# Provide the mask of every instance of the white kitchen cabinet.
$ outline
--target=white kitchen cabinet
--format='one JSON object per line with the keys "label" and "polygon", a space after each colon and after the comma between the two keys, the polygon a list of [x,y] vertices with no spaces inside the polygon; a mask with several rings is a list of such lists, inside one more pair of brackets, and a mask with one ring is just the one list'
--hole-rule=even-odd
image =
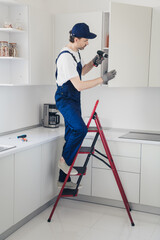
{"label": "white kitchen cabinet", "polygon": [[[122,202],[122,198],[121,196],[112,171],[111,170],[94,168],[92,170],[92,196],[116,200],[121,200]],[[128,200],[130,202],[135,203],[139,203],[139,174],[124,172],[122,172],[118,171],[119,176],[121,181]]]}
{"label": "white kitchen cabinet", "polygon": [[0,234],[6,230],[13,225],[13,208],[14,198],[13,200],[14,192],[14,156],[12,155],[6,157],[0,158]]}
{"label": "white kitchen cabinet", "polygon": [[[113,157],[115,163],[118,170],[131,172],[140,173],[140,159],[141,145],[138,143],[121,142],[115,141],[107,141],[110,151]],[[98,141],[96,145],[96,149],[100,151],[102,153],[106,155],[104,148],[100,139]],[[93,161],[93,167],[105,167],[105,165],[99,161],[95,159],[95,161]]]}
{"label": "white kitchen cabinet", "polygon": [[[95,39],[93,39],[89,40],[89,44],[84,50],[80,51],[81,56],[84,61],[84,63],[87,63],[93,59],[97,53],[97,50],[101,50],[101,49],[106,47],[104,41],[102,44],[102,12],[88,12],[86,13],[65,14],[59,14],[55,16],[55,20],[54,21],[55,25],[54,26],[55,46],[54,45],[55,53],[55,60],[58,55],[61,49],[68,44],[69,40],[69,32],[76,23],[84,22],[85,23],[89,25],[90,31],[98,35]],[[101,67],[94,67],[90,72],[83,77],[84,80],[90,80],[98,77],[101,76]]]}
{"label": "white kitchen cabinet", "polygon": [[116,78],[109,82],[109,87],[148,87],[149,75],[150,53],[151,35],[152,13],[152,7],[147,7],[131,5],[119,3],[111,3],[111,18],[110,22],[109,43],[109,69],[116,69],[117,73]]}
{"label": "white kitchen cabinet", "polygon": [[141,145],[138,143],[123,142],[117,141],[108,141],[108,143],[110,150],[113,155],[122,156],[138,158],[140,158],[140,155]]}
{"label": "white kitchen cabinet", "polygon": [[53,84],[53,55],[52,57],[53,53],[52,47],[53,43],[52,38],[52,15],[47,12],[43,11],[42,11],[38,8],[31,6],[29,9],[29,32],[30,54],[30,82],[28,82],[32,85],[41,85]]}
{"label": "white kitchen cabinet", "polygon": [[[139,192],[140,170],[140,152],[141,148],[140,144],[134,143],[121,142],[113,141],[108,141],[108,145],[114,161],[116,167],[123,186],[125,192],[129,202],[139,203]],[[105,164],[93,157],[92,172],[92,196],[100,197],[105,198],[117,200],[122,200],[117,184],[112,171]],[[106,155],[104,148],[101,142],[102,141],[98,141],[95,148],[102,153]],[[103,157],[101,158],[106,160]],[[109,163],[109,161],[106,162]]]}
{"label": "white kitchen cabinet", "polygon": [[37,147],[32,148],[15,154],[15,190],[14,211],[14,224],[16,223],[31,213],[35,210],[40,207],[40,197],[41,175],[41,146],[37,146]]}
{"label": "white kitchen cabinet", "polygon": [[159,65],[160,47],[160,26],[160,7],[156,7],[158,8],[153,8],[152,30],[151,43],[150,61],[150,65],[149,80],[149,86],[152,87],[160,87],[160,69]]}
{"label": "white kitchen cabinet", "polygon": [[64,140],[61,138],[60,138],[55,141],[52,141],[48,143],[42,145],[42,165],[41,170],[42,168],[41,179],[41,205],[45,204],[47,202],[52,199],[58,194],[57,187],[58,174],[59,172],[58,166],[58,162],[60,158]]}
{"label": "white kitchen cabinet", "polygon": [[[10,86],[14,85],[18,86],[25,85],[43,85],[53,84],[53,52],[52,15],[47,12],[33,6],[29,6],[22,4],[15,4],[7,2],[0,3],[0,13],[1,17],[0,22],[0,41],[5,41],[15,43],[17,43],[17,57],[12,57],[0,56],[0,86]],[[3,28],[5,22],[11,23],[13,28]],[[19,25],[22,26],[22,30],[17,29]]]}
{"label": "white kitchen cabinet", "polygon": [[[7,57],[8,50],[6,48],[2,51],[1,47],[0,62],[0,86],[7,85],[5,86],[14,85],[24,85],[28,83],[29,72],[28,63],[28,7],[25,5],[15,4],[7,2],[0,2],[0,17],[1,15],[0,24],[0,41],[7,41],[9,45],[9,43],[17,43],[17,57]],[[13,28],[7,28],[7,24],[11,24]],[[3,28],[5,24],[6,28]],[[5,56],[3,56],[5,51]]]}
{"label": "white kitchen cabinet", "polygon": [[[123,171],[133,173],[140,173],[140,158],[128,157],[124,156],[120,156],[112,155],[114,162],[116,166],[116,169],[119,171]],[[96,159],[94,159],[93,163],[93,167],[98,168],[105,168],[106,170],[106,165],[100,161]]]}
{"label": "white kitchen cabinet", "polygon": [[142,154],[141,173],[141,185],[140,204],[148,205],[158,207],[160,207],[160,146],[156,145],[154,145],[142,144]]}

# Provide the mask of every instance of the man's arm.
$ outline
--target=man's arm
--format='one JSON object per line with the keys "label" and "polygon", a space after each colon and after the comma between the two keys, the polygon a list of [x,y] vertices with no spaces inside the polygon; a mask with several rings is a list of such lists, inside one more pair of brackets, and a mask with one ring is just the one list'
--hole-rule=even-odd
{"label": "man's arm", "polygon": [[100,77],[92,80],[82,81],[80,80],[79,76],[75,77],[70,79],[70,80],[74,86],[78,91],[80,91],[94,87],[102,83],[103,81],[104,80]]}
{"label": "man's arm", "polygon": [[104,84],[108,84],[108,80],[109,81],[114,78],[115,78],[117,72],[115,71],[117,70],[112,70],[109,72],[106,71],[103,75],[103,76],[92,80],[82,81],[80,80],[79,76],[72,78],[70,80],[74,86],[78,91],[80,91],[91,88],[103,83]]}
{"label": "man's arm", "polygon": [[88,73],[93,67],[94,65],[93,66],[93,61],[92,59],[89,63],[84,65],[82,69],[82,75],[84,75]]}

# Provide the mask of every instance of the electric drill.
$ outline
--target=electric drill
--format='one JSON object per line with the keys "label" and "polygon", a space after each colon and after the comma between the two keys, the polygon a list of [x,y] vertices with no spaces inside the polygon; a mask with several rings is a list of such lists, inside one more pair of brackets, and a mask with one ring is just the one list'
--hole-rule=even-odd
{"label": "electric drill", "polygon": [[[98,50],[97,53],[99,55],[100,59],[108,58],[108,53],[107,55],[104,51]],[[99,65],[95,63],[94,66],[97,67]]]}

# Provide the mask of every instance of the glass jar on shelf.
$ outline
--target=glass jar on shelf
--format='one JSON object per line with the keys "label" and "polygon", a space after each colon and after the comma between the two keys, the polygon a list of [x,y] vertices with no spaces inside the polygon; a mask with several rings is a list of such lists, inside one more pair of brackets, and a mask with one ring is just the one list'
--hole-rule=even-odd
{"label": "glass jar on shelf", "polygon": [[12,57],[17,57],[17,44],[15,43],[9,43],[9,56]]}
{"label": "glass jar on shelf", "polygon": [[21,13],[19,13],[19,17],[17,18],[16,19],[14,25],[14,27],[18,30],[24,30],[24,21],[23,23]]}
{"label": "glass jar on shelf", "polygon": [[9,55],[9,51],[8,42],[6,41],[1,41],[1,57],[8,57]]}
{"label": "glass jar on shelf", "polygon": [[3,27],[6,28],[13,28],[12,21],[11,23],[10,19],[6,18],[4,21]]}
{"label": "glass jar on shelf", "polygon": [[23,22],[17,21],[15,24],[15,28],[18,30],[22,30],[23,31],[24,30],[24,26]]}

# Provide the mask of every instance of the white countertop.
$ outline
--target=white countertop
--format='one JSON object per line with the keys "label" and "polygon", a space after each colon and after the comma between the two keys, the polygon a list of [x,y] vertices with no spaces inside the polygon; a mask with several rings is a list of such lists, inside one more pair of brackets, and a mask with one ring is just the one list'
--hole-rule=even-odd
{"label": "white countertop", "polygon": [[[160,141],[153,141],[143,140],[133,139],[129,139],[119,138],[122,136],[128,133],[129,131],[130,133],[130,130],[120,129],[114,129],[113,128],[109,129],[103,130],[106,138],[108,141],[116,141],[136,143],[151,144],[156,145],[160,145]],[[96,134],[94,133],[88,133],[87,137],[90,138],[94,138],[92,137]]]}
{"label": "white countertop", "polygon": [[[55,129],[41,127],[37,127],[29,130],[26,130],[3,136],[0,137],[0,145],[15,146],[17,147],[4,151],[0,152],[0,157],[3,157],[16,152],[22,151],[37,145],[46,143],[53,140],[64,136],[64,127],[54,128]],[[26,134],[27,136],[27,142],[23,142],[22,139],[18,139],[17,136],[22,135],[23,135]]]}
{"label": "white countertop", "polygon": [[[64,136],[64,128],[65,127],[61,126],[58,128],[53,128],[55,129],[49,128],[39,127],[28,130],[23,131],[10,134],[3,136],[0,137],[0,145],[15,146],[17,147],[4,151],[0,152],[0,157],[3,157],[32,147],[49,142],[53,140]],[[160,142],[154,141],[138,140],[132,139],[128,139],[118,138],[128,133],[129,131],[130,130],[112,129],[108,129],[103,131],[105,135],[107,140],[112,141],[118,141],[125,142],[138,143],[149,144],[160,145]],[[21,135],[25,135],[26,133],[28,142],[23,142],[22,140],[17,138],[17,136]],[[95,133],[88,133],[86,137],[87,138],[93,138],[95,135]]]}

